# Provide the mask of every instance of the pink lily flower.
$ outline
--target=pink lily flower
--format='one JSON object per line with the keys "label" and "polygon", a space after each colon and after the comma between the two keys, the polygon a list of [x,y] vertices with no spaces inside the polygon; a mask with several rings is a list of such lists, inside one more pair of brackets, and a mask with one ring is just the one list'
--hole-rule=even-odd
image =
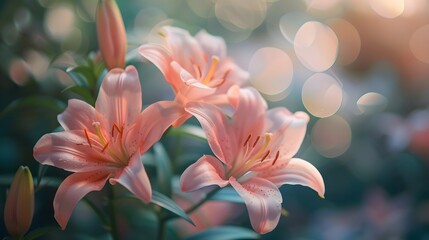
{"label": "pink lily flower", "polygon": [[231,122],[219,108],[206,103],[189,103],[186,110],[191,112],[199,121],[207,135],[209,145],[216,157],[205,155],[185,170],[181,178],[181,187],[183,191],[194,191],[209,186],[216,185],[220,187],[231,185],[243,199],[247,208],[253,229],[262,234],[272,231],[278,223],[281,213],[282,196],[278,188],[284,184],[298,184],[310,187],[318,192],[319,196],[323,197],[325,189],[323,179],[317,169],[307,161],[293,157],[297,152],[304,138],[309,117],[305,112],[290,113],[286,108],[276,108],[266,111],[266,103],[255,89],[248,88],[240,90],[240,98],[232,102],[236,109]]}
{"label": "pink lily flower", "polygon": [[101,190],[108,179],[111,185],[119,183],[142,200],[146,202],[150,201],[152,192],[150,183],[140,158],[141,154],[145,152],[156,142],[160,139],[163,133],[181,112],[173,112],[177,108],[176,103],[169,101],[163,101],[150,105],[142,113],[142,96],[140,83],[137,71],[134,67],[130,66],[124,70],[116,68],[109,72],[102,83],[96,103],[95,108],[83,101],[74,99],[70,100],[66,110],[58,116],[58,121],[65,130],[62,132],[50,133],[41,137],[34,147],[34,158],[42,164],[51,165],[74,173],[66,178],[57,191],[54,202],[55,217],[61,228],[65,228],[75,206],[88,192]]}
{"label": "pink lily flower", "polygon": [[[166,26],[159,31],[160,43],[155,43],[147,44],[140,47],[139,51],[141,55],[156,65],[163,74],[166,80],[172,87],[176,96],[175,101],[179,103],[183,109],[188,102],[205,102],[221,106],[229,105],[227,94],[232,87],[236,88],[244,83],[248,77],[248,73],[237,66],[232,59],[227,56],[226,47],[225,43],[223,39],[209,34],[203,30],[198,32],[194,38],[185,30],[178,28]],[[174,123],[174,126],[179,126],[191,116],[188,112],[183,111],[184,115]],[[231,95],[238,91],[230,91]]]}

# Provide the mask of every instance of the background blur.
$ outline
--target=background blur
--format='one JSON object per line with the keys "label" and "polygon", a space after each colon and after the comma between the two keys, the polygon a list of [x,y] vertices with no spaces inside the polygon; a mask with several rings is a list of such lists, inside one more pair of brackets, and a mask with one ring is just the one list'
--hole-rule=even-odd
{"label": "background blur", "polygon": [[[174,25],[187,29],[193,34],[201,29],[224,38],[228,46],[228,51],[241,67],[251,73],[251,84],[265,96],[271,107],[284,106],[293,111],[307,111],[311,116],[307,136],[298,156],[314,164],[324,177],[326,188],[325,200],[309,189],[297,186],[282,186],[284,206],[289,215],[282,217],[275,231],[263,236],[263,239],[429,239],[429,1],[423,0],[174,0],[118,0],[126,28],[129,45],[129,62],[138,66],[142,83],[144,104],[165,99],[172,99],[172,93],[159,71],[150,63],[142,63],[134,50],[149,40],[154,28],[164,25]],[[76,60],[98,50],[94,18],[97,0],[2,0],[0,4],[0,145],[0,219],[2,219],[6,187],[5,177],[13,175],[19,165],[28,165],[36,176],[38,165],[32,156],[32,148],[40,137],[58,126],[56,116],[71,95],[60,92],[72,83],[65,73],[52,67],[56,65],[76,65]],[[182,140],[179,148],[172,139],[162,139],[174,163],[176,173],[180,174],[189,162],[210,151],[205,143]],[[95,216],[81,203],[69,224],[69,239],[105,238]],[[47,187],[36,193],[36,209],[33,227],[55,225],[53,218],[52,201],[56,188]],[[7,107],[16,99],[29,96],[44,96],[46,107],[21,108],[8,112]],[[229,224],[250,226],[245,209],[225,218]],[[122,221],[134,221],[135,225],[127,226],[150,236],[151,227],[128,217]],[[47,175],[64,177],[68,173],[49,168]],[[217,206],[226,213],[233,211],[227,206]],[[202,217],[223,219],[208,212]],[[0,225],[0,237],[5,235],[4,225]]]}

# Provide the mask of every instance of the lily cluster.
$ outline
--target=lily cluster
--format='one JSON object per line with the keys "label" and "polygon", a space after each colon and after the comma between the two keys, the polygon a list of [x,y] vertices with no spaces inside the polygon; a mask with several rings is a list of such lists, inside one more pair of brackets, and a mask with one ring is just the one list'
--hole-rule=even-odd
{"label": "lily cluster", "polygon": [[[199,121],[207,137],[208,143],[214,155],[204,155],[185,170],[181,177],[181,191],[195,191],[214,185],[220,187],[232,186],[244,200],[254,230],[260,233],[271,232],[278,223],[281,212],[282,196],[278,188],[284,184],[299,184],[313,188],[322,198],[325,190],[323,178],[316,168],[307,161],[294,157],[301,145],[305,135],[309,116],[303,112],[292,113],[285,108],[268,109],[267,104],[259,92],[247,84],[248,73],[240,68],[227,54],[226,45],[223,39],[201,31],[192,37],[186,30],[167,26],[159,31],[158,40],[139,47],[139,53],[158,67],[174,91],[175,100],[155,102],[143,109],[140,79],[136,68],[132,66],[123,67],[124,53],[113,53],[125,45],[125,37],[117,36],[109,40],[115,43],[109,47],[109,43],[101,44],[102,55],[110,70],[102,82],[95,106],[76,99],[69,100],[67,109],[57,117],[64,131],[46,134],[34,146],[34,157],[38,162],[74,172],[61,183],[54,200],[55,218],[64,230],[76,204],[89,192],[101,190],[107,182],[113,185],[119,183],[144,202],[149,202],[152,195],[151,184],[140,157],[160,140],[168,127],[178,127],[193,116]],[[107,34],[106,25],[122,30],[124,25],[99,23],[99,37]],[[104,15],[100,12],[97,16],[99,22],[103,22]],[[108,11],[107,15],[118,16],[117,12]]]}

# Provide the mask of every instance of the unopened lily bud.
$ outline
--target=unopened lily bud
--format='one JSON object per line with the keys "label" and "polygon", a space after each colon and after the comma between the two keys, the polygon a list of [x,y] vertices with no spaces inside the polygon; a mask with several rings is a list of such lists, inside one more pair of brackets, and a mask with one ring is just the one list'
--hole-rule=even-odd
{"label": "unopened lily bud", "polygon": [[125,64],[126,46],[126,34],[124,25],[122,17],[119,9],[115,0],[100,0],[98,4],[96,15],[96,21],[99,47],[105,64],[108,69],[116,68],[124,68]]}
{"label": "unopened lily bud", "polygon": [[7,195],[4,212],[4,219],[7,231],[11,236],[18,237],[23,236],[27,232],[30,227],[32,221],[34,210],[34,191],[33,178],[31,173],[28,167],[20,166],[14,177],[13,181]]}

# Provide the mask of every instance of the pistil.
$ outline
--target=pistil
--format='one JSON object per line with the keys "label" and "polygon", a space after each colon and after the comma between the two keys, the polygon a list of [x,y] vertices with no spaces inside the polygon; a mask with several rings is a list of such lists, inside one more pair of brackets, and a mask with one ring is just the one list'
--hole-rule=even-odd
{"label": "pistil", "polygon": [[216,68],[216,67],[220,59],[216,56],[213,56],[211,60],[211,64],[208,72],[207,73],[207,74],[203,81],[203,84],[208,84],[212,78],[215,72]]}

